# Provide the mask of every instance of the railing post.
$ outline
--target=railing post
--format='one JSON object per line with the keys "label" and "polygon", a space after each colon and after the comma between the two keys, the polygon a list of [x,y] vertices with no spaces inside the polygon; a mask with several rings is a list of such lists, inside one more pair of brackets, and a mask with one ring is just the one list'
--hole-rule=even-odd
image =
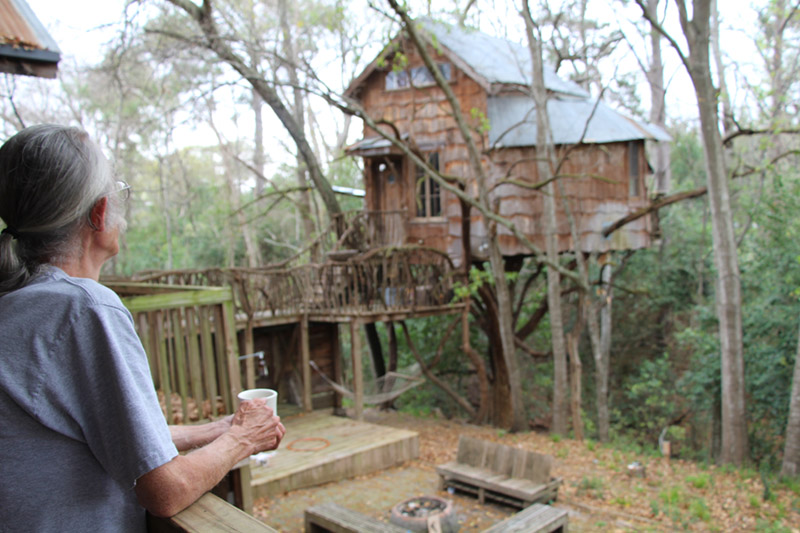
{"label": "railing post", "polygon": [[363,384],[363,373],[361,357],[361,347],[360,330],[361,322],[357,319],[353,319],[350,324],[351,334],[351,352],[353,372],[353,384],[355,416],[355,420],[363,420],[364,385]]}
{"label": "railing post", "polygon": [[300,337],[301,341],[301,355],[303,383],[303,408],[304,412],[311,412],[313,408],[312,401],[311,373],[310,360],[309,325],[308,315],[304,313],[301,319],[301,333]]}

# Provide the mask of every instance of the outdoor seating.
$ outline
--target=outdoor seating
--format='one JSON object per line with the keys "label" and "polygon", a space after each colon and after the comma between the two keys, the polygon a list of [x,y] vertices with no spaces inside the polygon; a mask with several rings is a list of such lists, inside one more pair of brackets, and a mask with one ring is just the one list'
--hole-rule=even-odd
{"label": "outdoor seating", "polygon": [[568,523],[568,514],[566,510],[556,508],[548,505],[538,504],[533,504],[503,521],[484,531],[484,533],[550,533],[554,532],[567,533]]}
{"label": "outdoor seating", "polygon": [[462,436],[459,440],[457,460],[435,467],[440,479],[440,489],[451,487],[476,495],[482,504],[487,498],[521,508],[527,507],[534,503],[551,501],[556,499],[558,488],[563,481],[559,478],[551,478],[550,474],[553,458],[549,456],[488,441]]}
{"label": "outdoor seating", "polygon": [[332,502],[328,502],[305,509],[305,533],[321,533],[325,532],[340,533],[360,533],[364,532],[377,533],[405,533],[406,529],[387,523],[382,522],[359,512],[348,509]]}

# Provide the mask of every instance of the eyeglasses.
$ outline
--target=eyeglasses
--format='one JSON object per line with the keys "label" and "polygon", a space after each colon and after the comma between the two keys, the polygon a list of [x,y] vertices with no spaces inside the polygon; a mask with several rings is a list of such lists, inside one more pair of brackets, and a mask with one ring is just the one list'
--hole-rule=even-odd
{"label": "eyeglasses", "polygon": [[129,199],[131,192],[131,186],[126,182],[121,180],[115,181],[116,190],[115,192],[119,194],[122,200],[125,201]]}

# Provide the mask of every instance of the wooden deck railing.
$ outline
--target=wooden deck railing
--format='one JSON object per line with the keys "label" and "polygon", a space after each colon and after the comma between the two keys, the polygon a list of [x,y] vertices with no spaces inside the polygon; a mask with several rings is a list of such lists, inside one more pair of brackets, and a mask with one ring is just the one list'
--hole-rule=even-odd
{"label": "wooden deck railing", "polygon": [[230,533],[234,532],[277,533],[274,529],[270,527],[218,497],[208,493],[189,507],[171,518],[159,518],[148,514],[147,523],[148,533]]}
{"label": "wooden deck railing", "polygon": [[105,282],[108,286],[117,292],[133,316],[135,327],[147,354],[152,376],[168,423],[175,424],[211,420],[220,415],[234,412],[236,396],[241,389],[241,382],[236,335],[233,294],[229,287],[207,287]]}
{"label": "wooden deck railing", "polygon": [[274,268],[268,266],[254,269],[239,268],[154,272],[137,278],[150,283],[166,283],[180,285],[209,286],[230,285],[234,288],[238,310],[251,317],[260,314],[275,316],[303,314],[348,314],[389,312],[447,305],[452,298],[452,289],[458,275],[447,256],[435,250],[421,247],[388,247],[350,256],[346,261],[330,261],[320,264],[307,264]]}

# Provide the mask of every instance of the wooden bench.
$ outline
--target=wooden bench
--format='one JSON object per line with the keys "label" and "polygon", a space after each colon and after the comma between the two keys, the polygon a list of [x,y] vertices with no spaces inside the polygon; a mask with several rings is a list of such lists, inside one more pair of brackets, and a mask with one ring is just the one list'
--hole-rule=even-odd
{"label": "wooden bench", "polygon": [[210,493],[206,493],[189,507],[171,518],[160,518],[147,514],[147,533],[219,533],[242,532],[265,533],[277,533],[275,530],[220,498]]}
{"label": "wooden bench", "polygon": [[459,440],[457,460],[435,467],[440,479],[440,491],[449,486],[476,495],[482,504],[488,498],[517,507],[524,508],[536,502],[546,502],[555,500],[558,488],[563,481],[559,478],[550,478],[553,457],[488,441],[462,436]]}
{"label": "wooden bench", "polygon": [[390,523],[385,523],[363,514],[346,508],[334,503],[329,502],[305,509],[305,533],[313,533],[331,532],[336,533],[407,533],[405,529]]}
{"label": "wooden bench", "polygon": [[567,533],[568,527],[568,514],[566,510],[554,508],[548,505],[538,504],[533,504],[503,521],[484,531],[484,533],[549,533],[556,532]]}

